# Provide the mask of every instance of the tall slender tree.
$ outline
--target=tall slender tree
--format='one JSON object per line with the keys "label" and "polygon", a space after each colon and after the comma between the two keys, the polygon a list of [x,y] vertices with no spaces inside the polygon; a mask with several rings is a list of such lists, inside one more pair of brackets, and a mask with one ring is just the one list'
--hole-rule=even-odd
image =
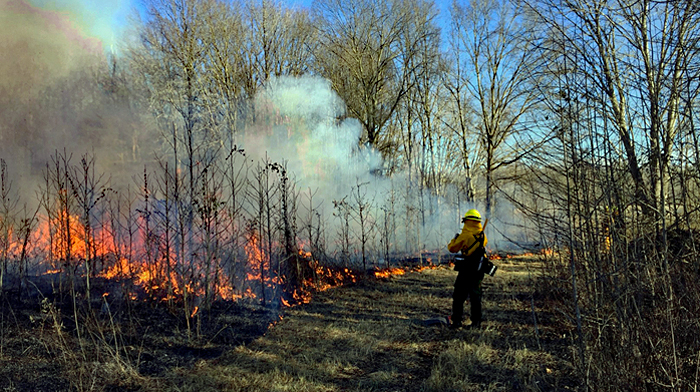
{"label": "tall slender tree", "polygon": [[[497,182],[496,171],[517,161],[523,156],[523,145],[517,145],[515,138],[524,128],[523,121],[534,109],[538,101],[537,91],[534,87],[531,70],[537,66],[538,60],[533,29],[524,16],[524,9],[519,4],[503,0],[485,0],[462,5],[456,0],[451,7],[453,33],[458,41],[452,45],[464,51],[465,64],[459,64],[466,72],[461,73],[469,92],[469,98],[476,122],[473,126],[478,130],[480,150],[483,155],[484,174],[486,179],[485,192],[485,209],[487,217],[492,213],[494,186]],[[462,100],[457,91],[453,85],[453,98]],[[459,131],[464,139],[465,130],[462,125]]]}

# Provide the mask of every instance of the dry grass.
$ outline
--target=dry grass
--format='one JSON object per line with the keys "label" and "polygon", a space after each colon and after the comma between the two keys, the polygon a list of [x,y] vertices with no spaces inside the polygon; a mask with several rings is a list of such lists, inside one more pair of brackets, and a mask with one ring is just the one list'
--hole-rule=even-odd
{"label": "dry grass", "polygon": [[547,315],[539,314],[540,347],[535,336],[528,286],[534,261],[513,259],[499,263],[500,273],[487,281],[484,309],[487,320],[480,331],[463,330],[453,331],[443,327],[426,327],[420,321],[429,318],[447,315],[450,309],[452,284],[457,273],[446,268],[393,277],[383,282],[370,281],[322,293],[312,303],[288,310],[283,320],[258,339],[210,361],[201,361],[192,369],[174,369],[167,377],[170,389],[176,391],[521,391],[549,391],[575,389],[576,381],[566,356],[568,351],[560,333],[547,324]]}

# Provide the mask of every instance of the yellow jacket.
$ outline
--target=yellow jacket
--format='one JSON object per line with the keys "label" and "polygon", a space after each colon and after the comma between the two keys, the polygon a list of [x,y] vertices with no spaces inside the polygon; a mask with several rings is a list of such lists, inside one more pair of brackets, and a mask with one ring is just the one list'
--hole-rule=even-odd
{"label": "yellow jacket", "polygon": [[448,250],[453,253],[456,253],[462,251],[467,256],[471,255],[479,246],[473,246],[475,242],[479,241],[479,237],[483,236],[483,246],[485,247],[488,241],[483,231],[481,222],[471,220],[467,220],[464,224],[461,233],[451,240],[448,246]]}

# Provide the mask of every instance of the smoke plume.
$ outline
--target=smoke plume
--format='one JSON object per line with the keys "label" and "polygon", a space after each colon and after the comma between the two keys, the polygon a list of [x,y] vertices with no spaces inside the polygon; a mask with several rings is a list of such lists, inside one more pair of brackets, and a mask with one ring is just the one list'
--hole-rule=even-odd
{"label": "smoke plume", "polygon": [[57,151],[73,154],[77,161],[83,153],[94,153],[101,169],[117,176],[126,173],[140,157],[136,156],[136,146],[149,140],[148,135],[138,133],[147,130],[140,123],[139,116],[130,109],[128,103],[115,99],[115,94],[105,94],[109,81],[102,41],[90,33],[84,23],[76,19],[77,12],[68,12],[67,7],[79,8],[75,2],[64,5],[61,12],[37,8],[22,0],[0,0],[0,53],[4,53],[0,66],[0,155],[7,163],[16,189],[31,195],[47,163]]}

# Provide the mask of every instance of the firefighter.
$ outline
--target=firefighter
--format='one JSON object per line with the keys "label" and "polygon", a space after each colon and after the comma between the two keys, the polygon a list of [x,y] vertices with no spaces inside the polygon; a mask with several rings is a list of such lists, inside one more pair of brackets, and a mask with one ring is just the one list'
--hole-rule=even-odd
{"label": "firefighter", "polygon": [[448,245],[448,250],[452,253],[460,253],[455,259],[455,271],[459,271],[454,286],[451,322],[450,327],[454,329],[460,328],[462,324],[464,302],[469,298],[471,305],[471,313],[470,317],[472,324],[467,328],[480,328],[482,319],[481,299],[482,295],[481,284],[485,273],[477,271],[481,258],[485,256],[485,247],[488,241],[483,231],[480,212],[475,209],[469,209],[462,219],[463,227],[461,233],[456,234]]}

